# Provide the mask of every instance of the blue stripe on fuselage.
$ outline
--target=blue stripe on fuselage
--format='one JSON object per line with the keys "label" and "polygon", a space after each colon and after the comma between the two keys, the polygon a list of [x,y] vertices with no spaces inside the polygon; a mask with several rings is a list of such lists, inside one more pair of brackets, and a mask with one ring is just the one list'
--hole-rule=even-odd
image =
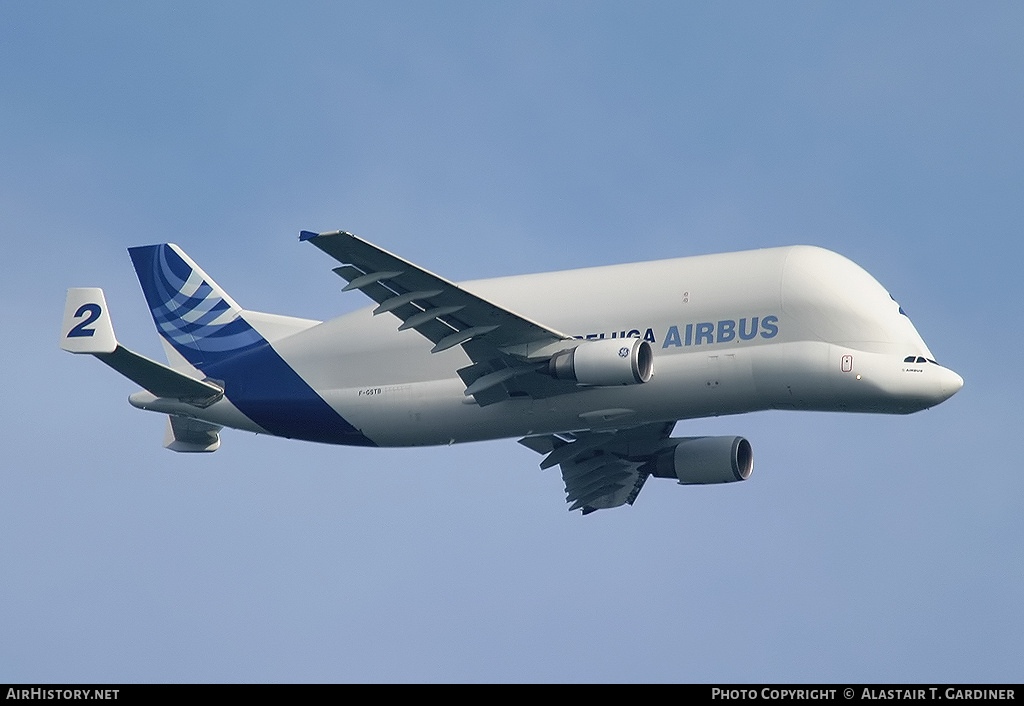
{"label": "blue stripe on fuselage", "polygon": [[187,361],[210,378],[223,382],[227,399],[246,416],[268,432],[279,436],[329,443],[364,446],[376,445],[337,413],[317,392],[310,387],[245,319],[240,309],[229,305],[210,282],[200,280],[190,294],[185,294],[186,285],[196,272],[170,245],[164,244],[128,249],[159,332]]}
{"label": "blue stripe on fuselage", "polygon": [[229,401],[251,420],[274,435],[312,441],[357,446],[375,446],[377,445],[350,424],[307,384],[267,342],[256,348],[203,367],[203,372],[212,379],[224,381],[225,394]]}

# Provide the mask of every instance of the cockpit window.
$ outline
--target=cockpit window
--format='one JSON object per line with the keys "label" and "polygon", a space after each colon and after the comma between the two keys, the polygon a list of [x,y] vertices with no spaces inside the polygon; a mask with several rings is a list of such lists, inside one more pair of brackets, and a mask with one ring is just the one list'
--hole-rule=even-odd
{"label": "cockpit window", "polygon": [[934,360],[926,358],[921,356],[917,356],[911,355],[912,356],[907,356],[904,360],[905,363],[930,363],[938,365],[938,363]]}
{"label": "cockpit window", "polygon": [[915,356],[909,356],[904,359],[905,364],[906,363],[913,363],[917,360]]}

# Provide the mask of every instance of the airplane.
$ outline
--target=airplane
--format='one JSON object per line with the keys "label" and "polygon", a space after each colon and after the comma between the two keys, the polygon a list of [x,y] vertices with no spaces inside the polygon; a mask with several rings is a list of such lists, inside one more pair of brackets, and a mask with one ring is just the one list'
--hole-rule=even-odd
{"label": "airplane", "polygon": [[63,350],[92,355],[143,388],[128,398],[132,407],[167,414],[164,447],[179,452],[217,451],[223,427],[302,440],[354,446],[415,447],[514,437],[542,457],[540,468],[560,467],[569,510],[594,511],[633,503],[651,475],[687,485],[735,482],[751,477],[753,448],[743,436],[672,437],[676,421],[773,409],[908,414],[940,404],[962,388],[963,378],[937,361],[901,307],[869,273],[839,254],[815,246],[791,246],[454,283],[345,231],[301,232],[300,237],[340,263],[332,270],[346,282],[341,291],[360,291],[376,304],[325,322],[245,310],[174,243],[128,248],[169,362],[167,366],[123,347],[115,337],[102,288],[69,288],[60,339]]}

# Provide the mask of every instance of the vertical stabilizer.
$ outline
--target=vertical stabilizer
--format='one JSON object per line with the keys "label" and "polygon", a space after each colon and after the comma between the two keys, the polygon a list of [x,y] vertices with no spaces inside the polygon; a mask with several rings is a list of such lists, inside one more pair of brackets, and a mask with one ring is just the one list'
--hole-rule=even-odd
{"label": "vertical stabilizer", "polygon": [[61,334],[60,345],[63,350],[75,353],[111,353],[118,347],[102,288],[70,288],[67,293]]}
{"label": "vertical stabilizer", "polygon": [[191,365],[206,372],[206,368],[233,356],[250,351],[267,342],[242,316],[242,308],[174,243],[130,248],[129,252],[155,323],[161,336]]}
{"label": "vertical stabilizer", "polygon": [[[249,318],[273,339],[305,330],[317,322],[245,311],[175,244],[159,244],[128,249],[159,334],[173,352],[170,365],[180,370],[182,359],[197,370],[239,411],[260,428],[278,436],[357,445],[374,445],[371,441],[338,414],[274,348],[269,339],[252,325]],[[209,429],[200,429],[172,418],[167,447],[182,451],[212,451],[217,443]]]}

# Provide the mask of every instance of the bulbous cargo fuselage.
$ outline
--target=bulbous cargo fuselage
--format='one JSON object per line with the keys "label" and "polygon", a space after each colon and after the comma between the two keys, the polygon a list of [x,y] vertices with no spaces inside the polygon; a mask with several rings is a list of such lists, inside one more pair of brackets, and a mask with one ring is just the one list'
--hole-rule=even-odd
{"label": "bulbous cargo fuselage", "polygon": [[460,347],[432,354],[430,342],[409,331],[399,331],[393,317],[372,315],[370,307],[318,325],[274,343],[281,356],[349,422],[379,445],[426,445],[582,429],[595,429],[772,409],[909,413],[938,404],[963,386],[959,376],[938,364],[906,314],[874,278],[848,259],[818,247],[794,246],[466,282],[459,286],[521,315],[582,339],[644,338],[654,351],[653,376],[644,385],[579,386],[567,393],[542,399],[512,399],[485,408],[475,404],[455,372],[471,363]]}

